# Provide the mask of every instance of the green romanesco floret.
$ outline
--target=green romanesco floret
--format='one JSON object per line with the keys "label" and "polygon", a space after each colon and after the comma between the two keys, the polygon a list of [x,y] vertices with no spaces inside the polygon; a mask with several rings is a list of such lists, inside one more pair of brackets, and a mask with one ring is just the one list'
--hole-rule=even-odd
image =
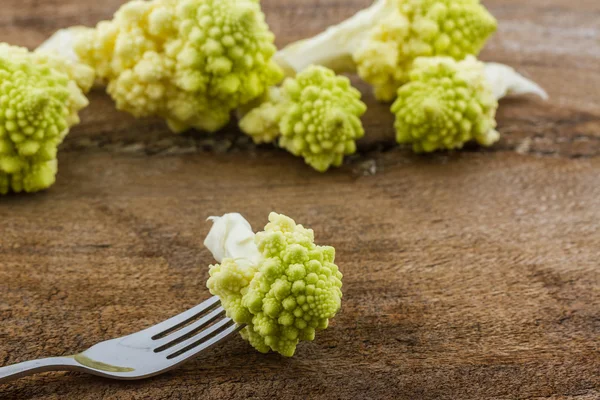
{"label": "green romanesco floret", "polygon": [[77,30],[74,50],[82,61],[94,67],[99,78],[108,84],[108,91],[120,109],[129,112],[137,117],[161,116],[175,133],[192,128],[213,132],[221,128],[229,121],[231,111],[262,95],[269,87],[278,83],[283,77],[282,70],[271,60],[275,52],[274,37],[266,23],[258,1],[254,0],[157,0],[147,1],[135,0],[122,6],[111,21],[102,21],[95,29]]}
{"label": "green romanesco floret", "polygon": [[5,194],[10,191],[19,192],[34,192],[48,188],[54,183],[57,170],[57,148],[67,134],[70,127],[79,122],[78,111],[87,106],[88,101],[76,83],[66,74],[51,68],[46,59],[19,47],[12,46],[2,43],[0,47],[0,194]]}
{"label": "green romanesco floret", "polygon": [[38,49],[31,53],[27,48],[9,45],[5,43],[0,43],[0,52],[7,57],[10,57],[13,61],[18,59],[21,62],[32,63],[41,67],[46,67],[58,72],[66,75],[69,79],[70,90],[73,92],[73,95],[79,98],[80,102],[87,102],[82,95],[90,91],[94,83],[95,77],[95,73],[94,69],[87,65],[79,62],[75,62],[58,54],[59,52],[47,49]]}
{"label": "green romanesco floret", "polygon": [[361,96],[360,92],[352,87],[348,77],[338,76],[330,69],[318,66],[310,66],[295,77],[286,79],[281,88],[273,88],[262,104],[249,112],[240,122],[241,130],[253,137],[256,143],[278,140],[279,145],[295,155],[303,157],[307,163],[317,170],[323,172],[333,166],[340,166],[345,156],[356,152],[356,141],[365,135],[360,118],[366,111],[366,105],[360,100]]}
{"label": "green romanesco floret", "polygon": [[219,296],[228,316],[238,323],[247,325],[240,333],[257,350],[265,353],[271,350],[289,357],[294,354],[297,344],[302,340],[310,341],[314,339],[316,330],[328,328],[329,318],[333,318],[340,308],[342,295],[342,274],[334,263],[335,253],[333,247],[315,245],[313,231],[295,223],[291,218],[272,212],[264,231],[256,234],[255,240],[262,257],[258,264],[254,265],[244,260],[224,259],[221,264],[211,266],[209,279],[207,285],[213,295]]}
{"label": "green romanesco floret", "polygon": [[497,27],[497,21],[478,0],[376,0],[372,6],[351,18],[313,38],[295,43],[277,53],[276,60],[289,70],[298,71],[310,64],[316,64],[333,67],[337,72],[356,69],[361,78],[372,85],[379,100],[390,101],[394,99],[398,87],[408,81],[408,75],[414,60],[419,57],[440,56],[449,56],[459,60],[468,55],[477,55]]}
{"label": "green romanesco floret", "polygon": [[484,73],[484,64],[471,57],[459,62],[447,57],[417,58],[410,74],[410,82],[399,89],[397,98],[391,109],[396,117],[395,127],[397,134],[397,141],[402,144],[412,144],[414,152],[430,152],[447,149],[461,149],[465,143],[474,140],[485,146],[490,146],[499,139],[499,134],[495,129],[496,125],[495,116],[498,104]]}

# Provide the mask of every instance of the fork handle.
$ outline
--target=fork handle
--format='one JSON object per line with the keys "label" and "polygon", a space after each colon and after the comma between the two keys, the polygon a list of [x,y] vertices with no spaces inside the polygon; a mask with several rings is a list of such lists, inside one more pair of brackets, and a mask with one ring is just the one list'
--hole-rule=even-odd
{"label": "fork handle", "polygon": [[3,367],[0,367],[0,384],[8,382],[12,380],[42,372],[53,371],[69,371],[80,370],[80,366],[73,358],[67,357],[53,357],[27,361]]}

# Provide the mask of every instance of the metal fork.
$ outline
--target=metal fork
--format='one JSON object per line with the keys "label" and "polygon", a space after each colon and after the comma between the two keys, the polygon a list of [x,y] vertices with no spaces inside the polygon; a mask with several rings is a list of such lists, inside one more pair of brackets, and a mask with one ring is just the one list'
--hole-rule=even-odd
{"label": "metal fork", "polygon": [[0,384],[18,378],[46,371],[80,371],[104,377],[122,380],[134,380],[146,378],[160,374],[178,366],[212,346],[225,340],[244,327],[225,317],[225,311],[220,305],[219,298],[215,296],[180,314],[149,328],[133,334],[99,343],[84,351],[72,356],[54,357],[28,361],[0,368]]}

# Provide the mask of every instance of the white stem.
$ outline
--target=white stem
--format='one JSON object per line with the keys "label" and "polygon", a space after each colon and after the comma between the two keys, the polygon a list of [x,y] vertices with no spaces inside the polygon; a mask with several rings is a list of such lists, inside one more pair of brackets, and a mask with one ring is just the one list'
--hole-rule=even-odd
{"label": "white stem", "polygon": [[491,85],[495,98],[500,99],[506,96],[513,95],[534,94],[545,100],[549,98],[548,94],[539,85],[523,76],[517,72],[511,67],[497,63],[485,63],[485,74],[487,79]]}
{"label": "white stem", "polygon": [[210,217],[209,220],[213,221],[213,226],[206,238],[204,244],[212,253],[216,261],[220,263],[224,258],[232,258],[238,260],[246,260],[255,265],[260,259],[260,254],[254,240],[255,235],[248,221],[241,215],[237,213],[226,214],[221,217]]}
{"label": "white stem", "polygon": [[89,28],[78,26],[59,30],[39,46],[36,51],[60,56],[74,63],[79,63],[80,60],[74,49],[76,39],[78,34]]}
{"label": "white stem", "polygon": [[396,8],[393,0],[376,0],[372,6],[359,12],[352,17],[335,26],[330,27],[325,31],[312,38],[299,41],[292,44],[279,51],[273,59],[285,70],[288,75],[292,76],[311,65],[319,65],[327,67],[339,72],[354,72],[356,67],[352,59],[353,54],[359,48],[371,29],[378,21],[386,16]]}

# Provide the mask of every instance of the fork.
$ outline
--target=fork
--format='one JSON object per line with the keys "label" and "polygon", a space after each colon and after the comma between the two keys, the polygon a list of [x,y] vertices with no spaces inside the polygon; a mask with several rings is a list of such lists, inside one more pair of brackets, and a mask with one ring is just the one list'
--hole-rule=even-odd
{"label": "fork", "polygon": [[24,362],[0,368],[0,384],[22,377],[46,371],[77,371],[119,380],[135,380],[151,377],[175,368],[210,347],[227,339],[244,327],[225,316],[225,311],[221,306],[218,297],[214,296],[200,304],[178,315],[151,327],[133,334],[99,343],[84,351],[72,356],[46,358]]}

